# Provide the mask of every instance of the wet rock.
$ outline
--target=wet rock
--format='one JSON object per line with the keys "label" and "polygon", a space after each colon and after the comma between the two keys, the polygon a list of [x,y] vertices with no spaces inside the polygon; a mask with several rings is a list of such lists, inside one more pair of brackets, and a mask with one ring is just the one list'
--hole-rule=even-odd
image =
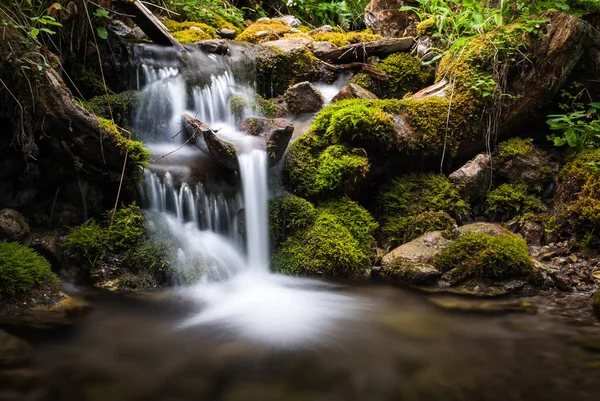
{"label": "wet rock", "polygon": [[210,39],[206,40],[197,43],[197,47],[206,52],[209,53],[221,55],[229,55],[229,47],[225,39]]}
{"label": "wet rock", "polygon": [[416,5],[414,1],[406,0],[373,0],[366,6],[364,18],[366,26],[371,29],[374,33],[389,37],[395,37],[416,36],[416,26],[420,20],[414,11],[400,11],[399,9],[404,6]]}
{"label": "wet rock", "polygon": [[385,277],[389,277],[397,280],[397,281],[409,284],[425,284],[433,282],[441,276],[441,273],[432,265],[428,263],[413,262],[403,257],[399,257],[393,262],[382,267],[378,272]]}
{"label": "wet rock", "polygon": [[309,82],[301,82],[289,88],[284,95],[284,98],[287,104],[289,111],[293,114],[299,114],[315,112],[319,111],[324,106],[324,99],[321,93]]}
{"label": "wet rock", "polygon": [[448,179],[453,183],[457,185],[463,196],[467,197],[472,204],[477,204],[483,200],[488,189],[491,180],[490,159],[489,155],[485,154],[479,154],[460,168],[449,175]]}
{"label": "wet rock", "polygon": [[299,19],[292,15],[285,15],[285,16],[273,18],[273,20],[277,20],[283,22],[289,26],[293,28],[296,28],[303,24],[301,22]]}
{"label": "wet rock", "polygon": [[26,218],[18,212],[12,209],[4,209],[0,211],[0,240],[18,241],[24,238],[29,231],[29,225]]}
{"label": "wet rock", "polygon": [[228,39],[232,40],[236,38],[237,34],[236,30],[224,28],[217,31],[217,35],[222,38],[224,39]]}
{"label": "wet rock", "polygon": [[34,249],[48,260],[54,269],[60,267],[62,255],[62,248],[60,234],[54,230],[38,230],[31,232],[27,239],[28,246]]}
{"label": "wet rock", "polygon": [[500,314],[515,313],[536,314],[536,306],[530,302],[526,301],[498,300],[487,300],[451,297],[431,297],[427,300],[436,306],[447,310],[461,312],[484,314]]}
{"label": "wet rock", "polygon": [[364,88],[359,85],[352,83],[346,85],[332,98],[331,103],[343,100],[350,99],[362,99],[371,100],[378,99],[376,95]]}
{"label": "wet rock", "polygon": [[294,125],[287,120],[279,118],[274,119],[262,118],[248,118],[241,121],[239,129],[251,135],[260,137],[265,141],[269,159],[269,167],[274,166],[283,156],[294,131]]}
{"label": "wet rock", "polygon": [[422,35],[416,40],[415,47],[415,52],[417,57],[424,61],[431,61],[434,57],[438,55],[440,51],[439,49],[443,47],[441,40],[430,35]]}
{"label": "wet rock", "polygon": [[0,331],[0,367],[12,367],[24,364],[30,361],[32,354],[32,348],[28,343],[1,330]]}
{"label": "wet rock", "polygon": [[147,38],[146,34],[138,26],[130,27],[122,21],[116,19],[112,19],[108,24],[107,27],[111,32],[120,37],[125,39],[132,40],[142,40]]}
{"label": "wet rock", "polygon": [[265,46],[274,47],[280,50],[286,54],[290,54],[298,51],[306,47],[311,44],[311,40],[307,38],[289,38],[287,39],[283,39],[272,41],[266,42],[261,45]]}
{"label": "wet rock", "polygon": [[519,232],[520,235],[526,240],[528,244],[535,245],[540,245],[544,237],[544,228],[542,224],[538,222],[532,221],[526,221],[522,226]]}

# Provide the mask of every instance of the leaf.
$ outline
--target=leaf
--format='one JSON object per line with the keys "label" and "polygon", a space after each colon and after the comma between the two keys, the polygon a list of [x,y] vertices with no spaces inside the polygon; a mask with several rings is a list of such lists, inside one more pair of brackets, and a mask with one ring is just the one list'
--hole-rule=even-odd
{"label": "leaf", "polygon": [[98,27],[97,29],[96,27],[97,34],[101,39],[106,40],[108,37],[108,33],[106,29],[107,28],[102,27]]}
{"label": "leaf", "polygon": [[35,38],[36,37],[39,35],[40,31],[39,29],[33,28],[29,32],[31,36]]}
{"label": "leaf", "polygon": [[106,18],[109,16],[109,12],[105,9],[101,8],[99,8],[95,10],[94,15],[95,16],[99,18]]}

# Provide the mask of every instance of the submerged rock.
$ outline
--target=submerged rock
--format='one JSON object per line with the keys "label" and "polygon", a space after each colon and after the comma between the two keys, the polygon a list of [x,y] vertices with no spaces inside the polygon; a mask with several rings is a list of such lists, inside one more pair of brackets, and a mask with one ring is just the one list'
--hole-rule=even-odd
{"label": "submerged rock", "polygon": [[284,95],[289,111],[294,114],[312,113],[318,111],[323,107],[324,99],[321,93],[309,82],[301,82],[289,88]]}
{"label": "submerged rock", "polygon": [[375,33],[390,37],[416,36],[416,26],[419,22],[419,18],[415,12],[410,10],[400,12],[400,8],[406,6],[414,6],[415,2],[408,0],[373,0],[365,8],[364,20],[367,27],[371,29]]}
{"label": "submerged rock", "polygon": [[0,211],[0,240],[18,241],[24,238],[29,231],[29,225],[26,218],[18,212],[12,209],[4,209]]}
{"label": "submerged rock", "polygon": [[368,90],[364,88],[359,85],[352,83],[348,83],[332,98],[331,103],[343,100],[350,99],[363,99],[372,100],[377,99],[377,96]]}

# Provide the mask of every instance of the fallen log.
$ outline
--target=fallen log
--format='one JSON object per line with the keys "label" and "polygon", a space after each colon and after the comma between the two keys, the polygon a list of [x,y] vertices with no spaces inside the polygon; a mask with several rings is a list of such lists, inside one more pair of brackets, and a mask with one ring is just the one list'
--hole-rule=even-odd
{"label": "fallen log", "polygon": [[318,59],[331,63],[343,64],[355,62],[365,62],[369,57],[374,56],[383,57],[395,53],[409,50],[415,42],[413,38],[407,37],[405,38],[387,38],[375,41],[348,45],[342,47],[330,49],[315,49],[313,53]]}
{"label": "fallen log", "polygon": [[155,43],[161,45],[174,47],[179,50],[184,51],[185,49],[169,32],[167,28],[161,23],[143,3],[137,0],[130,1],[124,0],[120,0],[113,3],[118,7],[128,14],[134,15],[136,23],[149,38]]}

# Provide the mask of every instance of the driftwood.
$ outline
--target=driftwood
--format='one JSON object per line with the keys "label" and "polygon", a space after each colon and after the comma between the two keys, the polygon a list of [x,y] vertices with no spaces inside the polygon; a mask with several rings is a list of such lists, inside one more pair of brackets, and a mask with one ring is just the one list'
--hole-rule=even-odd
{"label": "driftwood", "polygon": [[375,41],[348,45],[343,47],[326,50],[315,49],[313,54],[318,58],[326,62],[342,64],[356,62],[366,62],[367,58],[374,56],[384,57],[390,54],[409,50],[415,42],[412,38],[387,38]]}
{"label": "driftwood", "polygon": [[189,139],[190,143],[194,144],[198,147],[203,150],[196,140],[198,137],[202,136],[213,159],[223,166],[234,171],[238,169],[238,163],[235,148],[230,144],[219,139],[214,131],[207,125],[187,114],[183,114],[182,116],[184,120],[184,128],[186,135]]}
{"label": "driftwood", "polygon": [[335,65],[337,64],[331,64],[324,61],[320,62],[328,69],[335,72],[351,72],[355,74],[360,73],[366,74],[379,81],[387,81],[388,77],[386,73],[369,64],[356,62],[345,64]]}
{"label": "driftwood", "polygon": [[135,16],[135,22],[152,41],[157,44],[167,46],[171,46],[182,51],[186,49],[169,33],[167,28],[162,24],[143,3],[137,0],[131,1],[122,0],[114,2],[114,5],[120,8],[125,12]]}

